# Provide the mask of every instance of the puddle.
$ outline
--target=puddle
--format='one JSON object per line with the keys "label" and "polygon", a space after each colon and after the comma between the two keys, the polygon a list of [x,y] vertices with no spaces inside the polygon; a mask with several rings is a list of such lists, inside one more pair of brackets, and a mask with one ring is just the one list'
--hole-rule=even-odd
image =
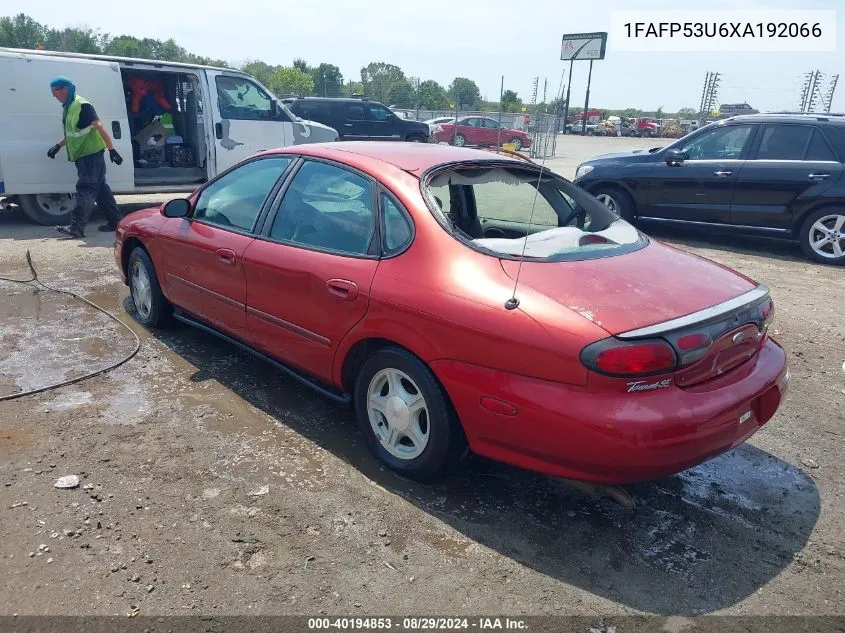
{"label": "puddle", "polygon": [[92,394],[89,392],[78,392],[78,391],[60,395],[45,404],[42,411],[48,412],[63,411],[83,406],[92,402]]}

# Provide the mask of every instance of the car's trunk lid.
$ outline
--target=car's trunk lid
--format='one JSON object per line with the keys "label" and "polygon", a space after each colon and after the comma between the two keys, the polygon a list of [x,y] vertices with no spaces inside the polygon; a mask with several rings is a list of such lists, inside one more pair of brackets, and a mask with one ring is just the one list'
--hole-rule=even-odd
{"label": "car's trunk lid", "polygon": [[[765,337],[765,331],[771,315],[768,290],[735,272],[691,254],[652,241],[648,247],[626,255],[573,262],[523,262],[518,284],[529,286],[598,325],[610,334],[625,340],[664,339],[672,345],[680,362],[674,381],[681,387],[696,385],[734,369],[756,355]],[[502,265],[509,276],[515,280],[519,265],[518,261],[502,260]]]}
{"label": "car's trunk lid", "polygon": [[[613,335],[674,319],[734,298],[754,288],[755,283],[733,271],[689,253],[652,241],[647,247],[623,255],[564,262],[540,262],[524,261],[519,274],[519,284],[528,286],[594,322]],[[516,279],[520,261],[502,259],[502,267],[511,278]]]}

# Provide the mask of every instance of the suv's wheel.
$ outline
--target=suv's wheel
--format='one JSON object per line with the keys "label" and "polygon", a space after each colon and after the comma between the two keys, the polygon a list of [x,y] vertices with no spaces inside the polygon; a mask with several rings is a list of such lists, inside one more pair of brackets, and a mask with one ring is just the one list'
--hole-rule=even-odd
{"label": "suv's wheel", "polygon": [[69,193],[61,194],[29,194],[19,196],[20,205],[25,214],[34,221],[42,225],[67,225],[71,219],[71,214],[75,206],[75,194]]}
{"label": "suv's wheel", "polygon": [[131,296],[135,307],[135,318],[143,325],[147,327],[160,327],[168,322],[171,313],[172,307],[162,293],[151,258],[143,248],[136,247],[130,255],[128,266],[128,276]]}
{"label": "suv's wheel", "polygon": [[598,199],[598,200],[616,214],[629,222],[633,222],[636,215],[635,210],[635,203],[629,194],[623,190],[615,187],[602,186],[590,192]]}
{"label": "suv's wheel", "polygon": [[465,454],[466,440],[446,395],[427,366],[412,354],[400,348],[388,347],[374,352],[364,363],[357,377],[354,392],[356,418],[371,450],[385,465],[405,476],[419,481],[431,480],[444,473]]}
{"label": "suv's wheel", "polygon": [[845,265],[845,208],[832,209],[828,208],[811,213],[803,222],[799,236],[801,248],[808,257],[818,262],[841,265]]}
{"label": "suv's wheel", "polygon": [[408,143],[409,142],[423,143],[428,142],[426,138],[420,135],[412,135],[407,138]]}

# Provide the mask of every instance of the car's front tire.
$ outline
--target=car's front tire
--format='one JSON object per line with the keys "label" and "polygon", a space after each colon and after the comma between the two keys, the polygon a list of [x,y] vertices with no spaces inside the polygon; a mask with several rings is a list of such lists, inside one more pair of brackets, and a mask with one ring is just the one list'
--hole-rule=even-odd
{"label": "car's front tire", "polygon": [[153,263],[147,251],[140,247],[136,247],[130,255],[127,268],[127,276],[129,283],[130,293],[135,309],[135,318],[146,327],[158,328],[167,324],[172,312],[172,307],[162,293]]}
{"label": "car's front tire", "polygon": [[625,220],[629,222],[634,222],[636,217],[636,206],[631,196],[625,190],[615,187],[602,185],[590,191],[598,200],[612,211]]}
{"label": "car's front tire", "polygon": [[354,391],[354,402],[357,421],[372,452],[386,465],[399,474],[418,481],[430,481],[447,473],[466,452],[466,439],[446,394],[428,367],[418,358],[406,350],[396,347],[386,347],[378,350],[367,358],[357,375]]}
{"label": "car's front tire", "polygon": [[845,265],[845,208],[834,208],[828,207],[812,213],[804,219],[799,232],[799,242],[804,253],[811,259],[817,262],[838,265]]}

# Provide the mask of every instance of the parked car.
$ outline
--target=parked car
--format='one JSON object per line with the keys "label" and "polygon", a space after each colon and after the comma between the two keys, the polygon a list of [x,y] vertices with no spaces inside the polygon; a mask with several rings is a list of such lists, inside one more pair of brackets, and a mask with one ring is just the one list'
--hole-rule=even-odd
{"label": "parked car", "polygon": [[767,288],[732,270],[648,238],[582,189],[536,164],[488,151],[434,144],[340,143],[302,145],[263,153],[231,169],[190,196],[126,216],[116,229],[115,260],[134,301],[137,320],[146,327],[163,327],[171,317],[218,336],[270,362],[327,397],[350,404],[371,450],[386,466],[422,481],[443,473],[469,450],[480,455],[551,475],[613,484],[660,477],[691,467],[742,443],[775,415],[789,379],[785,352],[769,335],[774,308]]}
{"label": "parked car", "polygon": [[303,97],[284,100],[293,113],[305,119],[317,121],[338,130],[341,140],[365,140],[429,142],[429,128],[425,123],[401,118],[381,103],[360,98],[339,98]]}
{"label": "parked car", "polygon": [[513,143],[517,150],[531,147],[531,137],[521,130],[511,129],[499,124],[497,120],[489,117],[474,116],[460,117],[456,122],[440,123],[440,130],[434,132],[433,137],[436,142],[446,142],[459,146],[500,146],[505,143]]}
{"label": "parked car", "polygon": [[598,156],[577,166],[575,183],[595,195],[612,210],[629,221],[639,220],[698,225],[704,229],[787,238],[798,241],[806,256],[818,262],[845,265],[845,118],[825,115],[776,115],[758,114],[730,118],[709,124],[664,147]]}
{"label": "parked car", "polygon": [[[119,194],[189,192],[257,151],[307,142],[337,140],[337,130],[312,121],[298,120],[271,92],[246,73],[225,68],[111,56],[0,48],[0,75],[5,87],[0,93],[0,195],[19,203],[25,214],[35,222],[47,225],[69,224],[76,193],[77,171],[63,150],[55,161],[45,155],[61,134],[62,109],[49,91],[51,78],[65,74],[75,82],[79,94],[90,100],[112,136],[115,148],[126,159],[120,166],[107,161],[107,179],[112,190]],[[174,138],[167,140],[164,126],[156,127],[155,114],[172,116]]]}

